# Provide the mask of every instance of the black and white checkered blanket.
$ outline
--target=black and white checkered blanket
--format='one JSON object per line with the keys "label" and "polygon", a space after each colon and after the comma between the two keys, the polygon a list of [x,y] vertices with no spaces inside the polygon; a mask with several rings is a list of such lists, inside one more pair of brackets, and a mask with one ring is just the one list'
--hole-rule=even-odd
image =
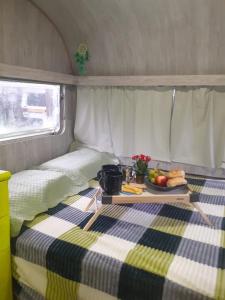
{"label": "black and white checkered blanket", "polygon": [[84,212],[83,208],[94,194],[96,188],[91,188],[75,196],[69,198],[49,211],[38,216],[31,222],[24,224],[20,236],[12,241],[13,275],[14,279],[14,292],[18,299],[50,299],[54,300],[87,299],[163,299],[167,300],[184,299],[225,299],[225,181],[208,179],[197,177],[189,177],[188,181],[191,188],[197,192],[196,196],[200,206],[209,217],[214,227],[207,226],[197,212],[189,207],[177,204],[150,204],[108,205],[87,232],[82,230],[94,212]]}

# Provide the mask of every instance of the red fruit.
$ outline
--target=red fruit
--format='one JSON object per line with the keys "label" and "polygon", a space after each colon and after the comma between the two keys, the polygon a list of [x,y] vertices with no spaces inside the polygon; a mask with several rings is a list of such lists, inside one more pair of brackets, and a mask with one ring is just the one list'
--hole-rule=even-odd
{"label": "red fruit", "polygon": [[167,186],[168,177],[164,175],[158,175],[155,179],[155,184],[159,185],[160,186]]}

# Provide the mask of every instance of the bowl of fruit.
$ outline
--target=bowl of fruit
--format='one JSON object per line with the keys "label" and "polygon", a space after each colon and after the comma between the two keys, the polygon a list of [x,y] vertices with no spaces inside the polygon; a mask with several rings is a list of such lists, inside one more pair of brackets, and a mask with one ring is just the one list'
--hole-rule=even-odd
{"label": "bowl of fruit", "polygon": [[168,172],[163,171],[155,168],[156,169],[150,169],[146,178],[145,182],[147,186],[151,189],[157,190],[160,191],[170,191],[175,189],[179,189],[187,186],[187,182],[185,178],[185,172],[182,170],[172,170]]}

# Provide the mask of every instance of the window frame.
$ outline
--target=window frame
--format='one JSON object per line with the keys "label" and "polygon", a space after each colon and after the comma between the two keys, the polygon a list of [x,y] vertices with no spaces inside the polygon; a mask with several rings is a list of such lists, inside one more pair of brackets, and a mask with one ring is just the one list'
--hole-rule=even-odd
{"label": "window frame", "polygon": [[50,130],[46,130],[42,129],[42,130],[35,129],[30,133],[26,133],[22,131],[21,134],[19,134],[12,136],[1,138],[0,136],[0,145],[6,144],[12,142],[16,142],[20,141],[29,140],[35,138],[45,137],[49,136],[62,135],[65,131],[66,124],[65,119],[65,99],[66,91],[65,84],[48,82],[36,81],[21,79],[23,80],[12,78],[10,78],[0,77],[0,81],[4,81],[22,83],[29,83],[43,85],[48,85],[59,86],[59,110],[60,108],[59,117],[59,129],[57,132],[53,132]]}

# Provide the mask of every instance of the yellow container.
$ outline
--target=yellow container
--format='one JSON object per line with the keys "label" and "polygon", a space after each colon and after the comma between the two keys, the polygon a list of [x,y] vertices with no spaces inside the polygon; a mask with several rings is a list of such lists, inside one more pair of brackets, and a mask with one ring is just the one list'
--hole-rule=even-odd
{"label": "yellow container", "polygon": [[4,171],[0,171],[0,300],[12,300],[12,287],[11,270],[10,239],[10,229],[9,208],[8,184],[8,181],[11,175],[9,172]]}

